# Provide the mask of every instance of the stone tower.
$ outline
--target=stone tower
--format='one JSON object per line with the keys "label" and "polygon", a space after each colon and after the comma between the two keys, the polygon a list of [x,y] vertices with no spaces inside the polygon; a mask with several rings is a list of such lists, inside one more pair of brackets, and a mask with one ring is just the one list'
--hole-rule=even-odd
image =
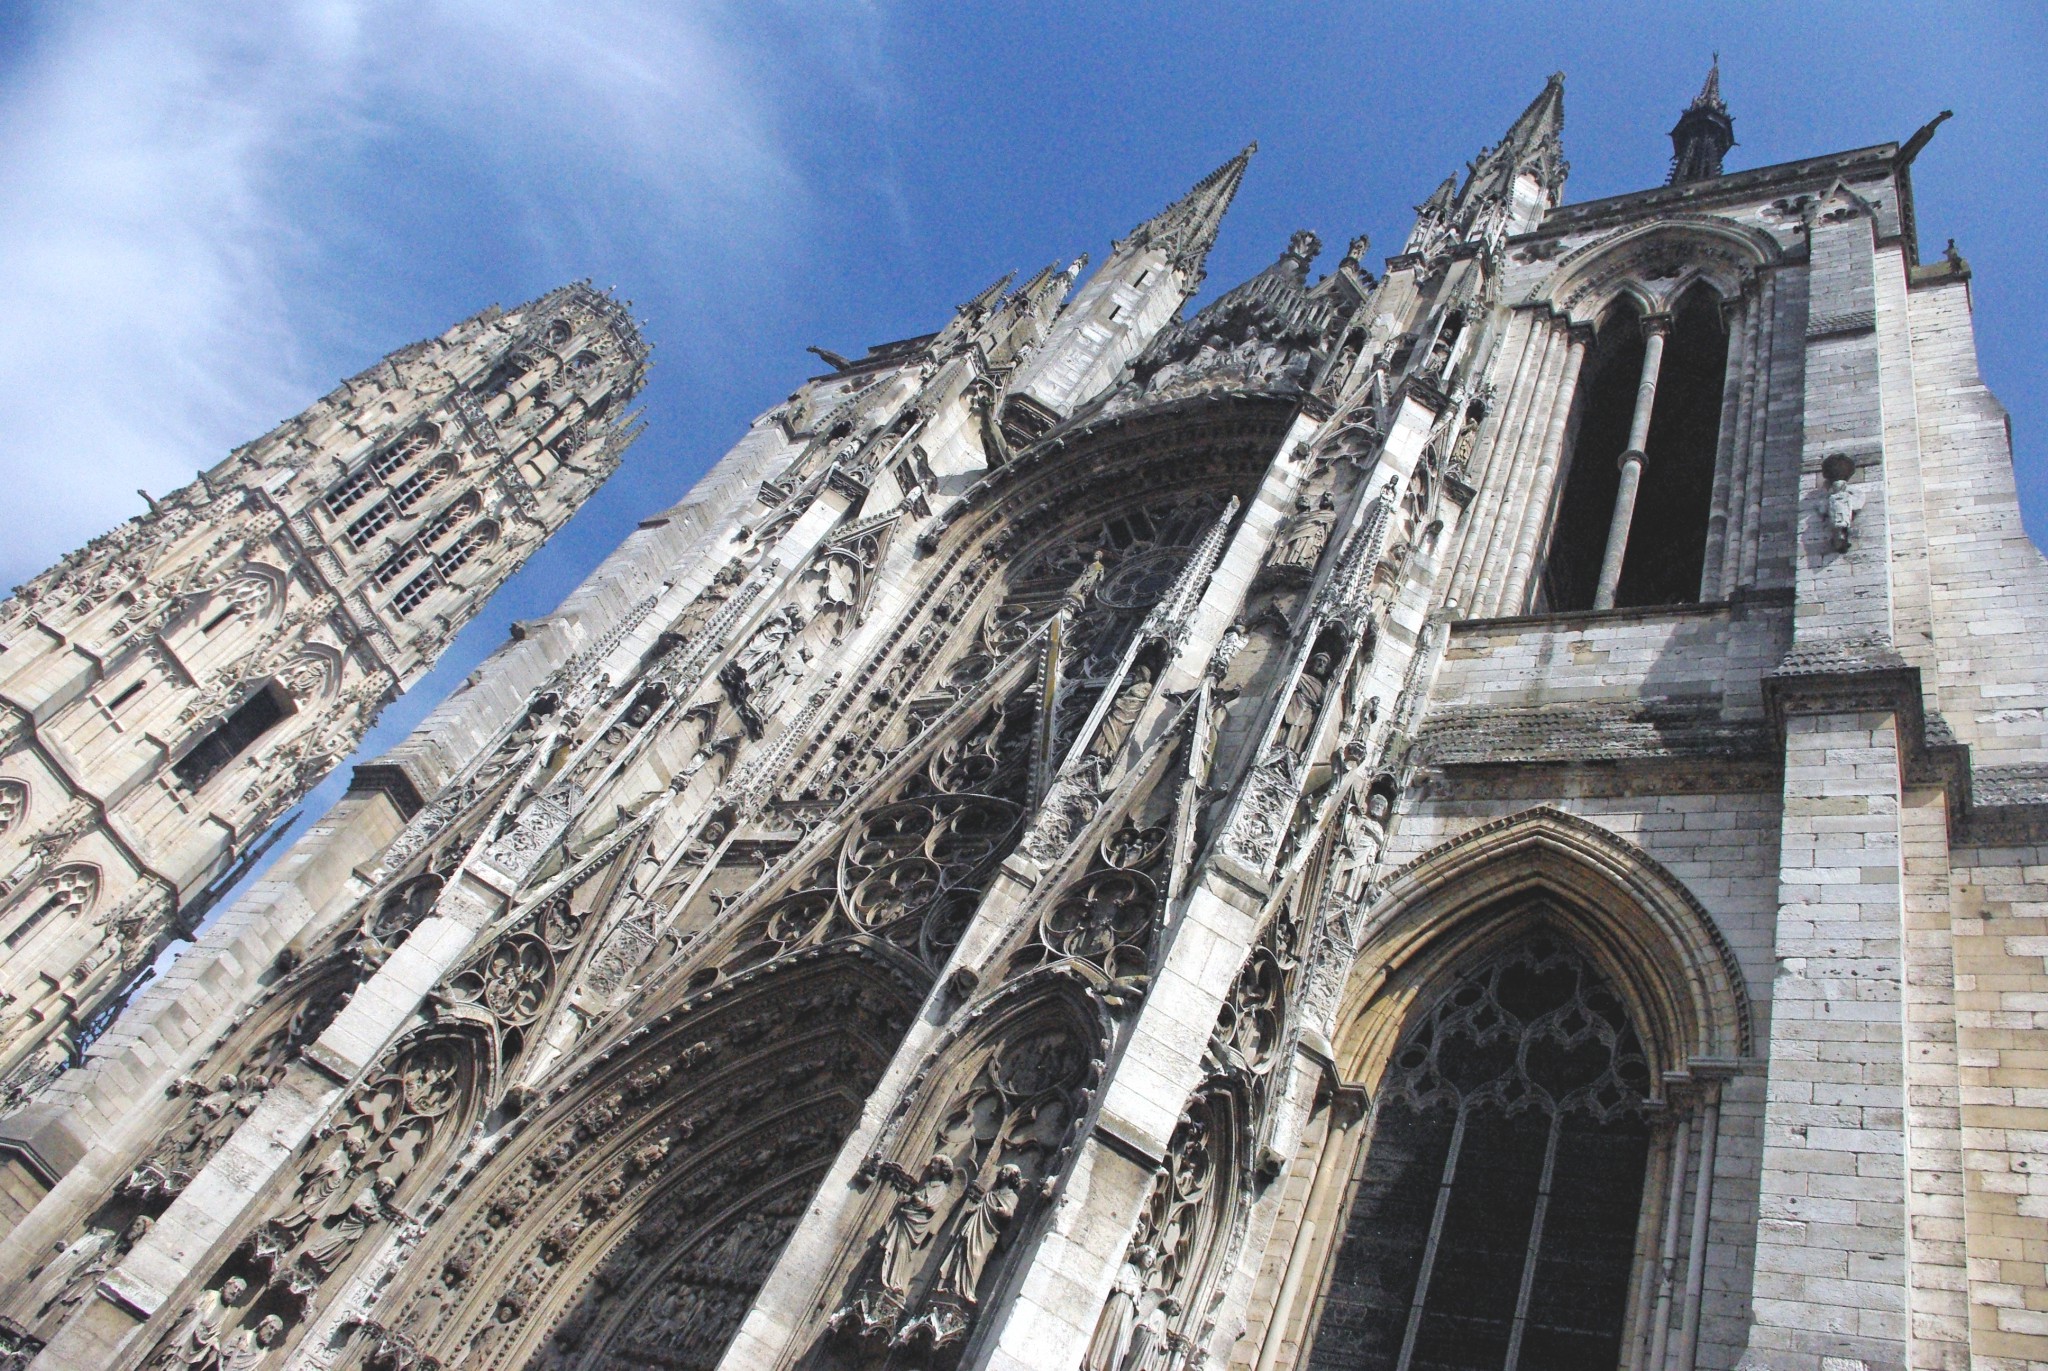
{"label": "stone tower", "polygon": [[581,284],[560,289],[509,313],[493,308],[428,341],[404,348],[25,585],[0,606],[0,1075],[13,1072],[16,1092],[67,1061],[96,1016],[171,937],[188,931],[240,872],[267,828],[354,748],[380,708],[422,676],[477,609],[616,467],[633,431],[625,406],[641,382],[646,350],[623,308]]}
{"label": "stone tower", "polygon": [[1055,267],[983,290],[933,332],[830,363],[381,763],[67,1073],[0,1126],[1,1278],[12,1355],[35,1366],[1106,1371],[1553,1367],[1855,1371],[2048,1363],[2038,1064],[2048,902],[2048,568],[2021,531],[2002,413],[1975,372],[1967,265],[1918,260],[1910,166],[1928,135],[1567,204],[1562,81],[1554,78],[1497,142],[1427,197],[1401,250],[1373,274],[1361,239],[1323,276],[1311,231],[1195,313],[1185,310],[1244,157],[1120,243],[1091,279]]}

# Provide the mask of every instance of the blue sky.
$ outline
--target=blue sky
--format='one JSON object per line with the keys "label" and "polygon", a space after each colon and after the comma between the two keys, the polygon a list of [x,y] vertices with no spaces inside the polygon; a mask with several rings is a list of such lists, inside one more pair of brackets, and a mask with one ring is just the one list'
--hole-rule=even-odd
{"label": "blue sky", "polygon": [[1914,168],[1924,252],[1933,257],[1951,235],[1972,264],[1983,370],[2012,413],[2023,499],[2037,542],[2048,532],[2048,394],[2039,377],[2048,288],[2033,248],[2048,212],[2048,10],[2037,4],[1371,5],[654,3],[650,0],[218,0],[212,4],[0,1],[0,418],[0,477],[9,493],[0,585],[11,585],[142,506],[134,488],[168,490],[389,350],[475,311],[585,276],[633,300],[657,352],[644,404],[651,425],[618,476],[513,580],[422,686],[387,713],[370,749],[389,745],[503,637],[509,620],[545,612],[642,516],[673,502],[755,415],[816,369],[806,343],[845,352],[937,327],[954,305],[1003,272],[1094,253],[1254,137],[1262,145],[1209,266],[1211,293],[1268,264],[1294,228],[1311,226],[1331,245],[1369,231],[1379,256],[1398,248],[1414,203],[1503,129],[1554,69],[1566,71],[1568,200],[1589,199],[1661,183],[1671,125],[1718,49],[1738,138],[1731,170],[1905,137],[1943,107],[1957,112]]}

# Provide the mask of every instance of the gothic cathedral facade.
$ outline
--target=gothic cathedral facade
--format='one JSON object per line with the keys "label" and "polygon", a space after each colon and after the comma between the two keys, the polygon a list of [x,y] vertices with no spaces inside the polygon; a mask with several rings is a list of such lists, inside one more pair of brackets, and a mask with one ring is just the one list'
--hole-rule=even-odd
{"label": "gothic cathedral facade", "polygon": [[[1423,1368],[1859,1371],[2048,1366],[2041,1005],[2048,1004],[2048,569],[2021,529],[2004,414],[1976,374],[1968,265],[1920,258],[1909,169],[1932,136],[1725,173],[1733,126],[1713,78],[1680,119],[1668,185],[1566,204],[1561,77],[1490,148],[1426,199],[1403,248],[1374,273],[1360,238],[1319,278],[1312,232],[1197,312],[1184,311],[1252,148],[1086,265],[996,282],[932,333],[840,359],[760,420],[681,504],[647,519],[553,615],[529,623],[222,916],[92,1047],[0,1125],[4,1355],[34,1368],[816,1371],[1419,1371]],[[283,571],[250,601],[288,618],[301,595]],[[374,674],[336,643],[330,692]],[[269,773],[240,761],[228,805]]]}

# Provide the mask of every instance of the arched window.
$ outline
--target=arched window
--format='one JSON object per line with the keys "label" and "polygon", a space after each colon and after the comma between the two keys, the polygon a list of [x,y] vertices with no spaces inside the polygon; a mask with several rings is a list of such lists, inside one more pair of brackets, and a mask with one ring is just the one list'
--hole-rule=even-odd
{"label": "arched window", "polygon": [[98,892],[99,877],[95,869],[84,864],[59,867],[45,878],[25,902],[29,911],[4,937],[4,948],[11,950],[17,947],[38,927],[55,915],[80,915],[90,910]]}
{"label": "arched window", "polygon": [[499,530],[495,521],[484,519],[467,524],[445,548],[433,552],[431,563],[391,600],[391,607],[396,617],[407,617],[424,603],[459,570],[497,538]]}
{"label": "arched window", "polygon": [[289,693],[274,684],[264,685],[193,745],[172,767],[173,773],[186,791],[196,791],[248,749],[261,736],[292,713],[296,707]]}
{"label": "arched window", "polygon": [[28,809],[28,788],[24,782],[8,778],[0,778],[0,834],[4,834],[13,827]]}
{"label": "arched window", "polygon": [[1557,510],[1539,608],[1551,612],[1688,603],[1700,599],[1728,349],[1718,296],[1703,283],[1691,287],[1669,315],[1645,316],[1632,299],[1618,302],[1602,320],[1574,402],[1572,457]]}
{"label": "arched window", "polygon": [[1317,1371],[1500,1368],[1504,1371],[1571,1371],[1619,1364],[1648,1147],[1649,1065],[1626,1008],[1589,962],[1557,934],[1541,930],[1466,965],[1410,1018],[1375,1098],[1365,1165],[1333,1268],[1307,1365]]}
{"label": "arched window", "polygon": [[324,503],[330,516],[338,517],[370,495],[380,491],[406,465],[439,444],[441,437],[440,429],[432,423],[420,423],[407,430],[399,439],[380,451],[334,486],[325,498]]}

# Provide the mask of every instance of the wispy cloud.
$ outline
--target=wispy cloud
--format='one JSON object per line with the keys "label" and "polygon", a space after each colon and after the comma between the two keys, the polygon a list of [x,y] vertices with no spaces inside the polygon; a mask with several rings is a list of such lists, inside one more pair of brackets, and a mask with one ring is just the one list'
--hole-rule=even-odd
{"label": "wispy cloud", "polygon": [[[577,260],[579,246],[658,225],[667,254],[721,253],[793,231],[804,197],[767,76],[775,65],[717,6],[617,0],[507,5],[489,0],[260,0],[241,4],[57,4],[45,13],[0,87],[0,391],[0,475],[11,515],[0,551],[0,586],[11,585],[141,506],[134,489],[165,490],[303,405],[342,372],[407,339],[386,335],[404,303],[378,299],[375,275],[350,253],[395,262],[462,251],[439,238],[443,202],[478,201],[516,222],[494,226],[541,259]],[[378,198],[394,177],[424,199],[415,222],[402,222]]]}

